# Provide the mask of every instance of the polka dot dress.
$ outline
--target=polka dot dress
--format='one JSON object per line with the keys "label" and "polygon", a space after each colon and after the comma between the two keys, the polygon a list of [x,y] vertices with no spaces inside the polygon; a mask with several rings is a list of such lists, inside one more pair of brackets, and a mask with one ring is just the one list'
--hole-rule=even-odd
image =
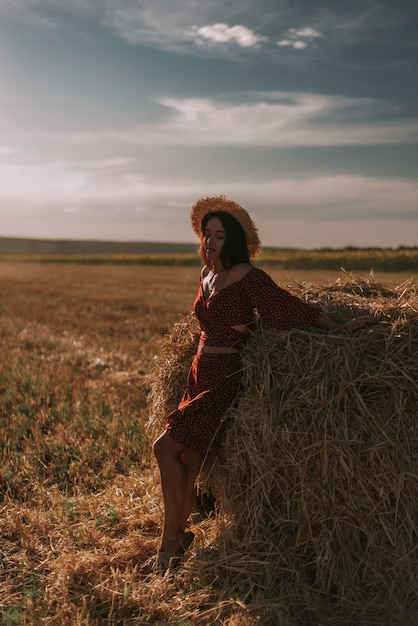
{"label": "polka dot dress", "polygon": [[226,413],[235,400],[241,381],[241,359],[239,354],[224,354],[198,353],[194,357],[188,378],[187,386],[178,408],[167,417],[167,430],[176,442],[202,453],[216,453],[221,442],[223,431],[221,427]]}
{"label": "polka dot dress", "polygon": [[[257,313],[266,325],[279,329],[302,328],[311,325],[321,312],[320,308],[304,301],[281,288],[262,269],[254,268],[245,277],[205,299],[201,285],[194,305],[194,309],[202,332],[201,345],[241,348],[245,339],[245,335],[232,327],[251,323]],[[189,374],[186,390],[177,409],[168,415],[166,429],[176,442],[202,453],[216,453],[222,440],[224,418],[228,409],[233,403],[238,393],[241,379],[241,359],[239,353],[202,353],[198,352],[194,358]]]}

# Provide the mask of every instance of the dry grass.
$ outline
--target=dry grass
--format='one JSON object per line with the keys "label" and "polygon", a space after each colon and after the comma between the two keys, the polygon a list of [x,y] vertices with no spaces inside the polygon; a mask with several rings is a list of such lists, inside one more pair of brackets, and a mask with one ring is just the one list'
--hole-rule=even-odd
{"label": "dry grass", "polygon": [[[367,402],[366,426],[357,418],[336,424],[332,421],[332,401],[325,416],[319,409],[330,387],[318,385],[318,397],[301,399],[297,388],[285,403],[288,434],[279,439],[273,412],[264,423],[254,412],[254,406],[238,409],[236,422],[228,435],[226,450],[233,452],[233,470],[224,456],[206,479],[218,492],[219,516],[207,518],[196,512],[193,521],[197,537],[188,562],[175,579],[141,578],[137,566],[156,549],[161,521],[160,493],[154,465],[149,458],[149,440],[145,435],[150,369],[169,355],[163,378],[153,378],[154,402],[159,384],[179,394],[195,338],[189,317],[177,318],[190,309],[197,281],[196,269],[97,266],[0,265],[0,338],[0,507],[0,609],[3,625],[147,624],[248,626],[312,624],[345,622],[324,603],[324,593],[344,595],[359,613],[381,616],[382,589],[405,608],[416,600],[414,594],[399,598],[408,587],[415,545],[407,552],[416,518],[416,497],[407,505],[405,495],[416,489],[416,470],[406,465],[417,438],[407,417],[417,389],[405,385],[404,373],[415,361],[407,355],[416,348],[414,313],[400,308],[412,295],[356,294],[348,304],[382,302],[387,321],[375,330],[354,338],[296,332],[273,338],[267,335],[248,346],[246,371],[250,374],[254,358],[286,382],[286,362],[278,357],[289,341],[295,353],[337,357],[330,378],[338,383],[348,358],[353,372],[344,394],[337,395],[342,416],[347,402]],[[355,521],[361,519],[366,529],[372,516],[375,534],[358,545],[360,557],[355,585],[363,575],[364,593],[375,589],[378,601],[361,606],[363,594],[353,601],[347,581],[341,592],[341,562],[329,569],[336,544],[352,574],[356,559],[348,560],[348,549],[343,538],[350,521],[352,537],[360,536]],[[377,564],[382,585],[376,590],[372,574],[363,568],[366,558],[375,556],[378,542],[382,547]],[[339,508],[331,511],[322,491],[317,495],[310,481],[315,467],[320,487],[324,480]],[[378,422],[371,407],[382,409],[396,398],[398,404],[391,420]],[[241,440],[254,443],[258,437],[259,468],[251,465]],[[365,351],[373,353],[372,368],[364,391],[361,365]],[[287,454],[267,477],[264,464],[286,448]],[[334,290],[305,285],[313,297],[335,297]],[[341,477],[357,486],[367,484],[360,503]],[[160,393],[156,420],[174,398]],[[375,387],[390,360],[392,364],[385,386]],[[303,588],[304,598],[298,614],[291,609]],[[302,446],[296,435],[295,424],[307,430]],[[327,448],[319,447],[315,437],[327,432]],[[371,427],[383,440],[365,442]],[[275,351],[265,347],[277,346],[277,360],[263,361],[258,350],[272,359]],[[273,376],[263,393],[277,389],[278,381]],[[313,428],[304,411],[309,407],[318,424]],[[307,560],[302,569],[295,559],[303,550]],[[298,530],[296,512],[307,511]],[[394,603],[392,625],[402,613]],[[405,471],[394,475],[394,458]],[[229,481],[223,483],[218,476],[227,469]],[[274,516],[268,516],[268,502],[274,502]],[[359,624],[385,623],[379,618]],[[343,456],[335,453],[344,442]]]}

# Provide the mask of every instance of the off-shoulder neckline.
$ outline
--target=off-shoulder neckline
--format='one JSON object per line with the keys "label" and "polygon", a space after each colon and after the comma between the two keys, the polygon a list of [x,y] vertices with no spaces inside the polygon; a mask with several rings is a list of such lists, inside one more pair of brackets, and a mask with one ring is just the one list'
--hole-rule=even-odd
{"label": "off-shoulder neckline", "polygon": [[252,267],[243,277],[235,281],[234,281],[225,287],[213,293],[207,298],[205,298],[203,291],[203,282],[201,278],[200,281],[200,286],[202,299],[204,303],[206,303],[210,300],[214,298],[214,297],[237,284],[241,283],[251,274],[255,271],[259,269],[255,267]]}

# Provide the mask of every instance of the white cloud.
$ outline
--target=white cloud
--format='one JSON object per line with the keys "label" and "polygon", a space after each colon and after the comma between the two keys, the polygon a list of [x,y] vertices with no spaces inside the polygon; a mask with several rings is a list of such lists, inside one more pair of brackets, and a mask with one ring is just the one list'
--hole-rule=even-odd
{"label": "white cloud", "polygon": [[[201,50],[203,44],[212,44],[212,50],[226,51],[225,45],[219,47],[214,44],[234,44],[240,48],[256,48],[266,38],[244,24],[247,22],[253,24],[259,21],[251,3],[247,5],[225,4],[223,0],[210,0],[204,3],[193,0],[155,0],[151,2],[144,0],[107,0],[104,9],[100,12],[99,19],[101,24],[114,31],[123,39],[132,44],[148,44],[166,50],[195,52]],[[191,46],[192,41],[201,45]],[[223,16],[222,22],[219,21],[219,15]],[[275,16],[281,13],[276,9]]]}
{"label": "white cloud", "polygon": [[205,41],[210,41],[217,44],[222,43],[234,43],[243,48],[257,47],[261,42],[266,40],[266,37],[257,35],[251,30],[244,26],[240,25],[230,26],[225,23],[217,23],[199,27],[195,26],[186,32],[186,36],[195,39],[196,43],[201,44]]}
{"label": "white cloud", "polygon": [[298,28],[290,28],[286,36],[281,38],[282,44],[297,47],[296,42],[313,41],[326,33],[328,39],[340,45],[342,41],[350,44],[364,40],[369,41],[384,31],[410,22],[410,8],[393,3],[365,0],[355,3],[345,3],[343,7],[329,2],[327,7],[306,0],[298,3],[283,1],[274,3],[269,0],[251,0],[228,3],[223,0],[151,0],[40,0],[0,0],[0,16],[44,27],[81,29],[83,19],[114,32],[122,39],[132,44],[147,44],[160,49],[195,53],[200,47],[190,46],[190,40],[184,37],[184,33],[190,30],[192,24],[214,25],[221,20],[227,24],[247,24],[252,26],[248,30],[256,37],[255,32],[273,32],[286,27],[289,22],[303,19],[312,25]]}
{"label": "white cloud", "polygon": [[19,136],[19,131],[3,133],[3,141],[11,145],[35,145],[34,149],[47,145],[55,147],[56,153],[76,152],[82,146],[119,155],[123,159],[138,148],[151,149],[170,146],[186,147],[195,146],[200,147],[211,146],[284,148],[306,146],[326,147],[413,144],[418,143],[418,119],[402,117],[402,111],[394,111],[391,104],[367,98],[356,98],[308,93],[282,92],[235,93],[233,100],[210,98],[189,98],[167,97],[158,99],[155,103],[160,107],[161,120],[137,125],[122,129],[118,128],[64,133],[44,132],[40,135],[33,134]]}
{"label": "white cloud", "polygon": [[300,29],[290,28],[287,33],[287,39],[282,39],[277,42],[277,45],[281,47],[290,47],[301,50],[305,49],[313,43],[317,39],[323,37],[322,33],[310,27],[306,27]]}
{"label": "white cloud", "polygon": [[300,40],[281,40],[276,43],[280,47],[291,47],[295,49],[304,49],[309,45],[305,42]]}
{"label": "white cloud", "polygon": [[300,29],[295,29],[293,28],[289,29],[289,34],[297,38],[305,38],[312,39],[320,37],[322,37],[322,34],[318,31],[309,27]]}
{"label": "white cloud", "polygon": [[383,104],[370,99],[353,98],[303,93],[271,92],[273,93],[241,94],[242,100],[238,103],[225,102],[208,98],[163,98],[157,102],[168,111],[163,122],[130,129],[129,132],[106,132],[95,134],[71,135],[68,140],[74,142],[105,142],[138,145],[162,146],[167,145],[192,146],[265,146],[275,148],[302,146],[342,146],[414,143],[418,141],[418,120],[393,120]]}
{"label": "white cloud", "polygon": [[[234,55],[234,46],[214,45],[222,36],[242,49],[258,49],[261,54],[271,54],[276,63],[282,63],[284,55],[278,55],[275,47],[261,44],[268,41],[267,34],[272,38],[274,34],[303,18],[310,26],[289,29],[277,43],[281,47],[303,50],[317,45],[320,38],[326,36],[328,42],[338,46],[343,43],[351,46],[362,41],[371,41],[388,29],[393,29],[410,21],[409,9],[386,7],[382,10],[380,3],[368,0],[338,8],[329,3],[326,8],[316,6],[311,2],[291,3],[286,0],[274,3],[269,0],[248,0],[244,2],[227,3],[223,0],[146,0],[54,0],[0,0],[0,18],[15,20],[42,28],[76,29],[78,34],[95,24],[98,30],[110,31],[122,40],[133,45],[144,45],[162,50],[197,56],[210,53],[219,57]],[[226,32],[216,32],[216,28],[220,23],[227,28]],[[192,45],[194,40],[208,45]],[[202,34],[198,34],[198,29],[204,29]]]}

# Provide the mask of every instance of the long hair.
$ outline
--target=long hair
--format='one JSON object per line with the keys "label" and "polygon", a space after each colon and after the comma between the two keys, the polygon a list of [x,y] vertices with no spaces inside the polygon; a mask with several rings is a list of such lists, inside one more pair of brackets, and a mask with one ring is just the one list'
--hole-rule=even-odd
{"label": "long hair", "polygon": [[199,250],[204,265],[208,264],[204,242],[204,235],[207,223],[211,217],[216,217],[220,220],[225,231],[225,240],[221,252],[220,260],[224,268],[228,268],[238,263],[244,262],[249,263],[249,257],[247,241],[245,233],[241,225],[230,213],[221,210],[207,213],[203,218],[201,224],[201,244]]}

